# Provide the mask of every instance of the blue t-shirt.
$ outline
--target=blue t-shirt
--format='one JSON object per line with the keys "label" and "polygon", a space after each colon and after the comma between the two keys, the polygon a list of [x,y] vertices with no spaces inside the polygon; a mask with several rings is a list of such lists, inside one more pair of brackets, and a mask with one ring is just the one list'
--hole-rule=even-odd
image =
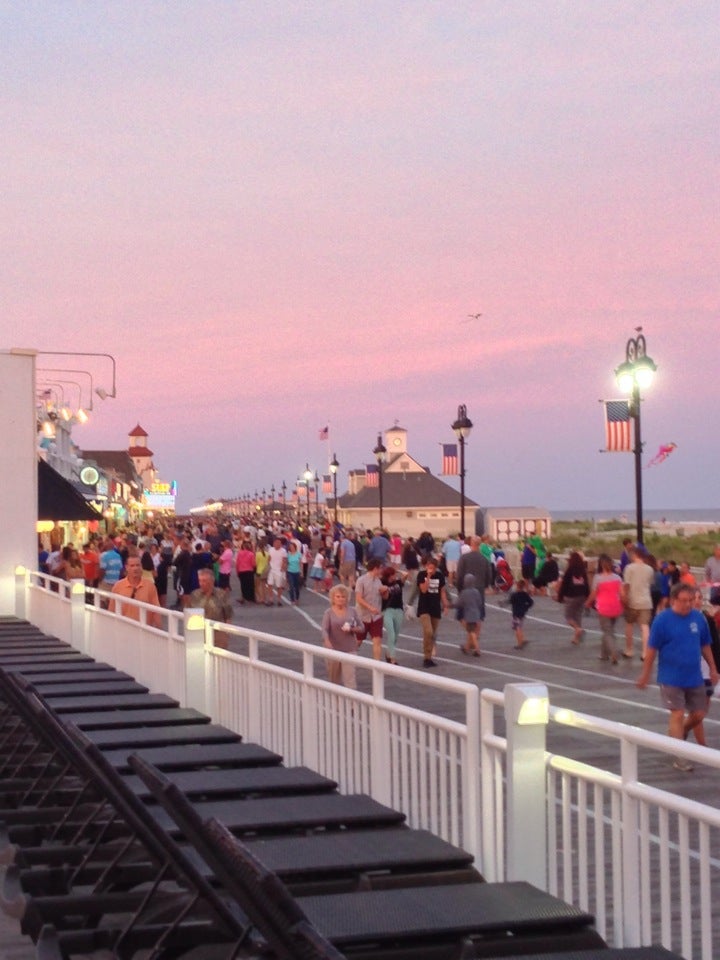
{"label": "blue t-shirt", "polygon": [[122,558],[116,550],[112,549],[104,552],[100,557],[100,567],[103,573],[103,578],[108,584],[113,585],[120,579],[122,573],[123,563]]}
{"label": "blue t-shirt", "polygon": [[302,555],[297,551],[292,552],[288,552],[287,561],[287,573],[300,573],[301,569]]}
{"label": "blue t-shirt", "polygon": [[461,543],[456,539],[447,539],[442,546],[442,552],[446,561],[456,562],[460,559],[461,551]]}
{"label": "blue t-shirt", "polygon": [[710,634],[704,614],[696,610],[691,610],[686,616],[682,616],[667,608],[657,615],[651,627],[649,645],[658,652],[658,683],[687,689],[704,685],[700,664],[701,656],[701,647],[710,644]]}

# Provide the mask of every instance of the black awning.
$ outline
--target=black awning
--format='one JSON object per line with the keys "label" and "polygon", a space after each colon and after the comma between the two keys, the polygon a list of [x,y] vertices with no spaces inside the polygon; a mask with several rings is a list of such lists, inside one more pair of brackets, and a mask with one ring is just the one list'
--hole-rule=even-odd
{"label": "black awning", "polygon": [[38,520],[65,521],[88,520],[97,520],[102,519],[102,515],[87,503],[82,495],[78,492],[74,486],[43,460],[38,459]]}

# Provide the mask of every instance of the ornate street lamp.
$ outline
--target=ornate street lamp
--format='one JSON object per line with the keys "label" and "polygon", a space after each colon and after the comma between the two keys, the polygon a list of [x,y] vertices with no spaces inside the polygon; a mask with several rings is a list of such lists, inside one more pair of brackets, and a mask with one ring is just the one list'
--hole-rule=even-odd
{"label": "ornate street lamp", "polygon": [[386,456],[387,450],[382,441],[380,432],[377,439],[377,444],[373,451],[378,464],[378,479],[379,501],[379,523],[381,530],[383,527],[383,468]]}
{"label": "ornate street lamp", "polygon": [[460,481],[460,488],[461,538],[465,539],[465,443],[471,432],[473,425],[467,416],[467,409],[465,405],[458,405],[457,420],[452,424],[452,428],[458,440],[460,457],[459,465]]}
{"label": "ornate street lamp", "polygon": [[340,463],[338,461],[335,452],[333,455],[333,459],[330,463],[329,467],[332,475],[333,483],[334,511],[334,518],[335,524],[337,527],[338,519],[337,486],[337,475]]}
{"label": "ornate street lamp", "polygon": [[287,489],[285,481],[283,480],[281,487],[283,516],[286,512],[286,489]]}
{"label": "ornate street lamp", "polygon": [[306,488],[307,508],[307,518],[308,526],[310,523],[311,510],[310,503],[310,486],[313,477],[313,473],[310,469],[307,461],[306,466],[303,476]]}
{"label": "ornate street lamp", "polygon": [[315,470],[313,479],[315,495],[315,501],[316,519],[320,518],[319,499],[319,476],[317,470]]}
{"label": "ornate street lamp", "polygon": [[636,328],[638,336],[627,341],[625,361],[616,368],[615,374],[618,387],[624,392],[629,394],[628,411],[634,422],[634,441],[636,513],[637,543],[643,544],[642,454],[641,421],[641,399],[640,390],[649,386],[657,369],[656,364],[646,353],[646,341],[641,332],[642,328]]}
{"label": "ornate street lamp", "polygon": [[271,503],[271,512],[274,512],[274,506],[275,502],[276,490],[273,482],[270,489]]}

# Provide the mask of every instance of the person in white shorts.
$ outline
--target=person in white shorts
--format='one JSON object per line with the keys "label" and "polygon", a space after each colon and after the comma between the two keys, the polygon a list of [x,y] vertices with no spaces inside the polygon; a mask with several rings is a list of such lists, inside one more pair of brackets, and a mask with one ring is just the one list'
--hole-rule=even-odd
{"label": "person in white shorts", "polygon": [[267,584],[271,597],[273,589],[275,592],[277,605],[281,605],[282,601],[282,595],[286,581],[285,572],[287,568],[287,550],[283,548],[281,539],[278,537],[274,540],[273,545],[269,550],[269,570]]}

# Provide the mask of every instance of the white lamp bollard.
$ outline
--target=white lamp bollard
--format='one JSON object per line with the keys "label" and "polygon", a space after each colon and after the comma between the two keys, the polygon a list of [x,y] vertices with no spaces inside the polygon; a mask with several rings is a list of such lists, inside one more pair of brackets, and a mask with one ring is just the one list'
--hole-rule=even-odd
{"label": "white lamp bollard", "polygon": [[15,614],[18,619],[26,619],[26,607],[27,573],[26,568],[22,565],[16,565],[15,570]]}
{"label": "white lamp bollard", "polygon": [[84,580],[79,578],[70,580],[71,622],[71,633],[70,642],[73,647],[83,653],[88,653],[87,645],[86,626],[85,595],[86,586]]}
{"label": "white lamp bollard", "polygon": [[207,702],[205,675],[206,664],[205,643],[206,627],[204,610],[200,608],[185,608],[184,615],[185,667],[186,671],[185,683],[186,693],[186,702],[184,706],[192,708],[209,715],[211,714],[210,706]]}
{"label": "white lamp bollard", "polygon": [[506,879],[511,880],[526,880],[542,890],[547,890],[547,801],[545,761],[546,731],[549,715],[548,688],[540,684],[509,684],[504,687],[507,748],[506,768],[507,780],[507,864]]}

